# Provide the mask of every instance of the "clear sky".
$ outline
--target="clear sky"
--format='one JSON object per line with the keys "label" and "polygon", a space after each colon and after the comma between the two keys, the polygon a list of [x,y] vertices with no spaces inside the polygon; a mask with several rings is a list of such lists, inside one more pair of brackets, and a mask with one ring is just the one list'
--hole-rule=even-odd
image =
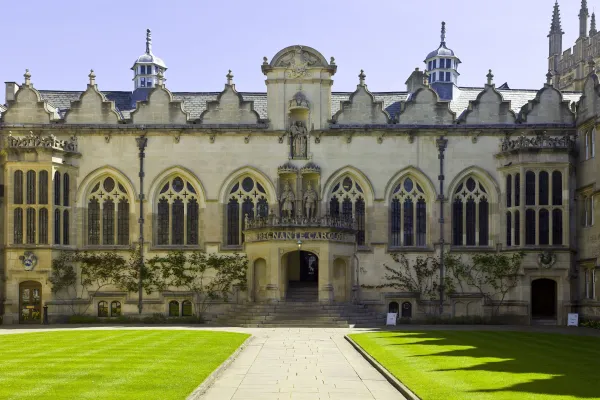
{"label": "clear sky", "polygon": [[[544,84],[547,70],[548,38],[554,0],[370,0],[247,0],[243,1],[195,0],[101,0],[32,0],[25,2],[10,0],[0,6],[3,33],[0,48],[0,80],[22,83],[25,67],[30,69],[34,86],[39,89],[85,90],[90,68],[94,68],[100,90],[133,90],[131,65],[145,50],[145,29],[151,28],[154,54],[167,62],[166,85],[172,91],[222,91],[228,69],[232,70],[238,91],[266,91],[261,66],[263,55],[270,59],[282,48],[296,44],[307,45],[321,52],[327,60],[334,55],[338,68],[334,81],[333,91],[355,91],[360,69],[365,70],[370,91],[401,91],[406,89],[404,82],[416,67],[423,69],[425,56],[439,45],[441,20],[447,23],[447,44],[461,60],[459,86],[483,86],[488,69],[492,68],[497,86],[505,82],[512,88],[538,89]],[[571,47],[578,33],[579,0],[559,0],[564,37],[563,50]],[[590,14],[596,4],[600,13],[600,0],[587,0]]]}

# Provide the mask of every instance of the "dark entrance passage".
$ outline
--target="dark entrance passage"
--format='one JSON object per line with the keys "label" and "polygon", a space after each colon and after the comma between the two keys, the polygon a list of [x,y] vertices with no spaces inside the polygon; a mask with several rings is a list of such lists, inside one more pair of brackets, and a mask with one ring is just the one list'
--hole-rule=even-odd
{"label": "dark entrance passage", "polygon": [[288,254],[288,275],[289,279],[287,295],[287,300],[292,301],[317,301],[318,297],[318,258],[316,254],[308,251],[297,251]]}
{"label": "dark entrance passage", "polygon": [[19,323],[41,323],[41,285],[39,282],[31,281],[24,281],[19,286],[19,308],[20,310]]}
{"label": "dark entrance passage", "polygon": [[531,282],[531,311],[532,319],[557,319],[557,283],[553,280],[543,278],[545,279],[537,279]]}

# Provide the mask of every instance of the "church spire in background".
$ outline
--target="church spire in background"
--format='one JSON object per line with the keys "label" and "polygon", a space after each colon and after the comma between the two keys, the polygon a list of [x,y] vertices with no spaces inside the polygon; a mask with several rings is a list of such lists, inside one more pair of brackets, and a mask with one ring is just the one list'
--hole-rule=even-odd
{"label": "church spire in background", "polygon": [[582,0],[581,4],[581,8],[579,13],[580,27],[579,37],[581,38],[586,37],[586,36],[588,32],[587,25],[588,23],[589,13],[586,0]]}
{"label": "church spire in background", "polygon": [[591,16],[591,22],[589,34],[590,37],[595,36],[597,32],[596,23],[596,19],[594,11]]}
{"label": "church spire in background", "polygon": [[548,35],[557,34],[565,34],[562,30],[561,23],[559,6],[558,1],[556,1],[554,7],[551,25],[550,34]]}

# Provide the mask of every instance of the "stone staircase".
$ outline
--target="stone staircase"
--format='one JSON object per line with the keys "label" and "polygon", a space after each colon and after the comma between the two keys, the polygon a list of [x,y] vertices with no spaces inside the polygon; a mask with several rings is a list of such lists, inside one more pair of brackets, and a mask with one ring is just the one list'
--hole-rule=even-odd
{"label": "stone staircase", "polygon": [[347,303],[336,303],[326,304],[318,302],[318,286],[297,283],[289,286],[286,301],[277,303],[250,303],[233,305],[229,312],[218,316],[210,322],[211,325],[245,327],[336,327],[343,328],[365,326],[383,326],[386,320],[364,306]]}

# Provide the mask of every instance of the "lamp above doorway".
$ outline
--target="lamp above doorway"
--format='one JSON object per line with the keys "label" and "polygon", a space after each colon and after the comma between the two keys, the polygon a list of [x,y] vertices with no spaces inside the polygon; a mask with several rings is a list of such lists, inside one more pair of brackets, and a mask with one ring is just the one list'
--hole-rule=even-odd
{"label": "lamp above doorway", "polygon": [[302,245],[302,241],[300,240],[297,241],[298,250],[301,250]]}

